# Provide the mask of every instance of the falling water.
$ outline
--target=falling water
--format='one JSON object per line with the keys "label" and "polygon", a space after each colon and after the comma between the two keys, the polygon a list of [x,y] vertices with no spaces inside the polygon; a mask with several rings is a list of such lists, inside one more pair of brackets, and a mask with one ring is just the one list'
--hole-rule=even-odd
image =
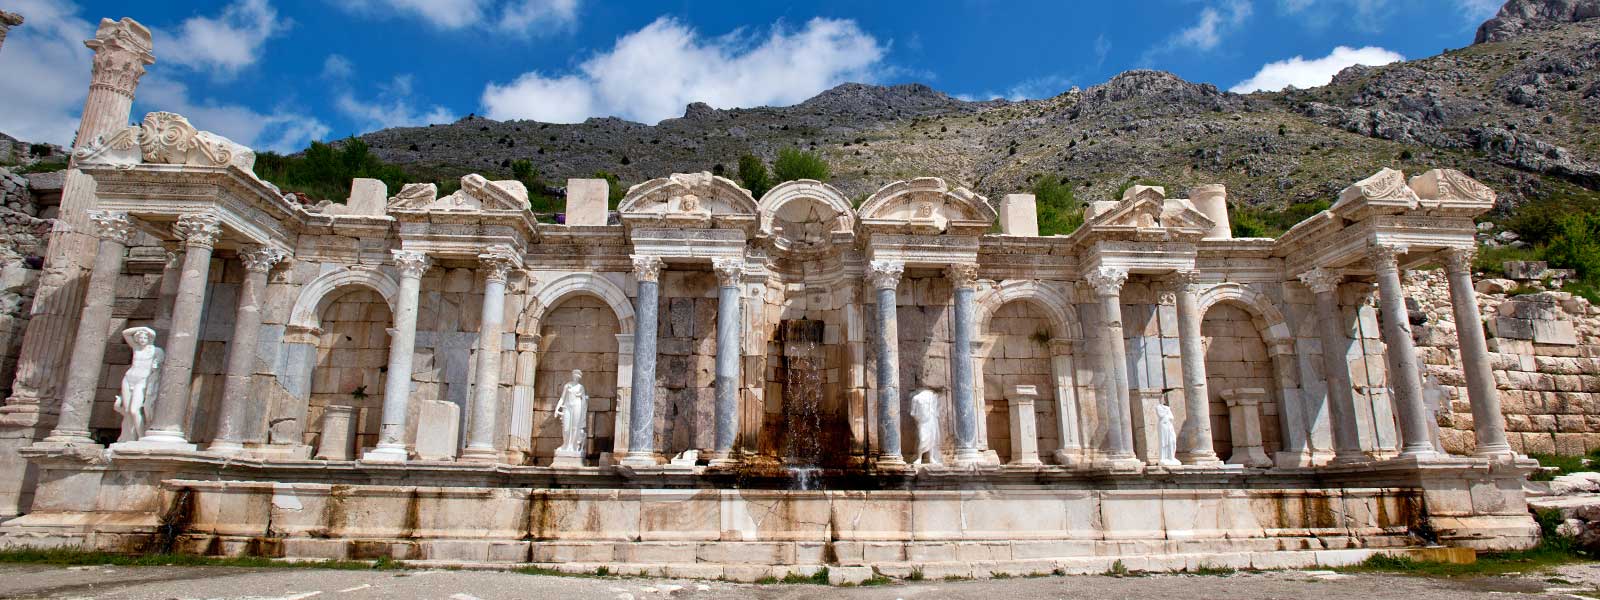
{"label": "falling water", "polygon": [[783,389],[784,425],[786,430],[784,450],[785,469],[795,479],[794,488],[802,490],[816,489],[825,436],[823,427],[821,379],[815,358],[822,336],[823,323],[819,321],[796,320],[782,322],[785,379]]}

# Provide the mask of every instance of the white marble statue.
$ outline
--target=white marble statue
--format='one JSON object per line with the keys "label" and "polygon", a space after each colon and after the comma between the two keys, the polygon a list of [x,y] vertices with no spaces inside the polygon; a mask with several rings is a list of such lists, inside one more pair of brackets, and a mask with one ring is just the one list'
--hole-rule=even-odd
{"label": "white marble statue", "polygon": [[1155,405],[1158,421],[1157,425],[1159,433],[1159,465],[1164,466],[1178,466],[1182,464],[1176,458],[1176,436],[1173,413],[1170,407],[1165,404],[1159,404]]}
{"label": "white marble statue", "polygon": [[558,416],[562,423],[563,444],[557,449],[561,452],[574,453],[581,453],[584,447],[586,418],[589,397],[581,381],[583,371],[575,369],[571,372],[571,380],[565,384],[555,409]]}
{"label": "white marble statue", "polygon": [[150,408],[154,401],[159,384],[160,367],[164,357],[164,350],[154,345],[156,332],[148,327],[134,327],[123,330],[122,335],[127,344],[133,349],[132,361],[121,381],[120,394],[115,399],[114,408],[123,418],[122,434],[118,441],[135,441],[143,437],[149,416]]}
{"label": "white marble statue", "polygon": [[939,444],[938,394],[929,388],[921,388],[911,396],[911,415],[917,427],[917,447],[913,465],[923,464],[926,457],[926,464],[943,465]]}

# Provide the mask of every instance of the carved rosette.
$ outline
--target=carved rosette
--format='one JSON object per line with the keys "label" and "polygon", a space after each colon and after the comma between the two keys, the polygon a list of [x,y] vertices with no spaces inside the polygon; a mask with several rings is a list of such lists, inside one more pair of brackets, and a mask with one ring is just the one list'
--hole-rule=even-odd
{"label": "carved rosette", "polygon": [[87,211],[87,215],[95,227],[97,235],[102,239],[123,244],[127,244],[133,232],[133,224],[127,213],[118,211],[108,211],[93,210]]}
{"label": "carved rosette", "polygon": [[874,289],[896,289],[904,274],[905,267],[904,262],[883,260],[874,260],[869,263],[867,276],[870,283]]}
{"label": "carved rosette", "polygon": [[94,51],[92,70],[91,88],[109,91],[132,99],[140,79],[145,72],[145,66],[154,63],[149,31],[134,21],[126,18],[120,21],[102,20],[94,39],[84,41],[85,45]]}
{"label": "carved rosette", "polygon": [[431,261],[425,252],[413,250],[390,250],[393,260],[402,277],[411,278],[420,278],[428,269]]}
{"label": "carved rosette", "polygon": [[1316,267],[1299,275],[1299,280],[1316,294],[1323,294],[1333,292],[1342,281],[1343,275],[1335,271],[1320,267]]}
{"label": "carved rosette", "polygon": [[737,258],[715,258],[713,262],[713,269],[718,279],[720,287],[738,287],[743,274],[744,260]]}
{"label": "carved rosette", "polygon": [[1090,286],[1094,288],[1096,294],[1103,297],[1119,295],[1121,288],[1128,278],[1128,272],[1124,269],[1113,267],[1100,267],[1087,274],[1086,279]]}
{"label": "carved rosette", "polygon": [[478,256],[481,265],[485,272],[485,280],[490,281],[504,283],[507,279],[510,270],[515,266],[515,262],[512,249],[506,245],[492,245],[483,253]]}
{"label": "carved rosette", "polygon": [[1444,265],[1448,273],[1470,273],[1477,252],[1475,248],[1449,248],[1441,252]]}
{"label": "carved rosette", "polygon": [[634,274],[637,281],[642,282],[658,282],[663,263],[661,258],[656,256],[642,255],[631,255]]}
{"label": "carved rosette", "polygon": [[266,273],[276,264],[288,257],[288,253],[281,249],[269,246],[259,246],[254,248],[239,252],[239,258],[248,271],[254,273]]}
{"label": "carved rosette", "polygon": [[961,263],[957,263],[946,266],[946,276],[951,282],[954,288],[971,288],[977,279],[977,272],[978,268],[976,264]]}
{"label": "carved rosette", "polygon": [[212,248],[221,234],[220,220],[215,214],[205,213],[183,215],[178,220],[173,229],[177,237],[188,247],[192,248],[197,247]]}
{"label": "carved rosette", "polygon": [[1407,252],[1408,248],[1403,245],[1379,243],[1368,247],[1367,252],[1371,266],[1375,271],[1381,274],[1394,273],[1398,272],[1397,258]]}

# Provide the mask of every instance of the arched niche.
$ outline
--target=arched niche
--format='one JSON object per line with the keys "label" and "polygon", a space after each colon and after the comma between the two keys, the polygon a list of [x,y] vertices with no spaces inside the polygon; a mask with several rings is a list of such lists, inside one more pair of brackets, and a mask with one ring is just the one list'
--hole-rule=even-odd
{"label": "arched niche", "polygon": [[855,225],[855,214],[848,200],[835,188],[819,181],[802,179],[779,184],[762,197],[758,206],[761,233],[772,240],[773,245],[781,251],[804,252],[830,249],[842,242],[848,242]]}
{"label": "arched niche", "polygon": [[998,217],[986,198],[960,186],[952,187],[943,178],[925,177],[891,183],[878,190],[865,201],[858,212],[861,222],[868,225],[909,227],[915,230],[933,233],[949,231],[953,226],[971,235],[981,235]]}
{"label": "arched niche", "polygon": [[[265,422],[252,441],[279,444],[300,444],[305,432],[315,429],[309,421],[317,416],[309,413],[313,393],[351,393],[351,401],[365,405],[381,399],[383,386],[380,380],[367,381],[367,376],[358,372],[334,385],[327,374],[322,375],[323,386],[317,387],[319,358],[324,358],[330,353],[318,351],[335,343],[329,336],[345,336],[354,345],[360,333],[360,347],[368,357],[381,355],[380,367],[387,362],[388,342],[387,328],[392,325],[392,313],[399,284],[390,276],[374,268],[354,266],[324,273],[302,287],[291,310],[286,334],[280,347],[282,370],[277,380],[283,394],[274,394]],[[348,298],[346,305],[373,305],[384,310],[382,315],[369,315],[367,308],[346,308],[340,303]],[[365,386],[365,399],[357,398],[353,392],[356,385]],[[323,326],[336,320],[340,325],[336,329],[327,329]],[[361,383],[354,383],[357,376],[362,378]]]}
{"label": "arched niche", "polygon": [[[1035,280],[1007,280],[980,293],[976,302],[976,325],[980,333],[975,355],[979,359],[975,364],[979,385],[975,399],[988,417],[979,423],[985,442],[1003,437],[1014,448],[1015,440],[1010,440],[1009,386],[1019,384],[1035,385],[1038,392],[1035,410],[1040,455],[1047,461],[1064,464],[1079,458],[1082,446],[1082,427],[1077,403],[1073,349],[1082,332],[1068,296],[1050,284]],[[1008,458],[1002,448],[993,448],[1003,461]]]}
{"label": "arched niche", "polygon": [[1261,388],[1266,394],[1257,410],[1264,451],[1269,459],[1281,462],[1284,453],[1297,455],[1309,453],[1308,439],[1310,424],[1305,422],[1307,409],[1303,406],[1294,355],[1294,341],[1289,324],[1270,298],[1251,286],[1229,282],[1215,285],[1201,292],[1197,299],[1205,338],[1207,387],[1211,408],[1213,434],[1220,456],[1226,460],[1231,449],[1234,426],[1229,406],[1221,395],[1230,389]]}

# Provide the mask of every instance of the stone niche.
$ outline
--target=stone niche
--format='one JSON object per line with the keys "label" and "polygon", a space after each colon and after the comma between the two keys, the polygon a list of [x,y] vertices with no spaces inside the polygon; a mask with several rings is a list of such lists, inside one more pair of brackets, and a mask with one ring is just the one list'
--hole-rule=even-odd
{"label": "stone niche", "polygon": [[602,453],[614,452],[614,428],[618,397],[618,343],[619,323],[611,308],[597,297],[585,293],[567,297],[546,310],[540,324],[540,357],[536,380],[536,398],[533,419],[533,464],[546,465],[554,458],[555,449],[562,444],[561,423],[554,410],[573,369],[582,370],[585,389],[589,396],[586,459],[595,462]]}
{"label": "stone niche", "polygon": [[[321,432],[324,410],[330,406],[348,406],[357,409],[357,449],[376,445],[384,388],[384,379],[389,349],[389,336],[386,330],[393,321],[388,304],[377,292],[366,288],[353,288],[341,294],[324,308],[321,317],[322,332],[318,340],[315,365],[311,382],[311,394],[305,422],[304,443],[313,444]],[[277,423],[269,430],[273,433],[292,428],[293,423]]]}
{"label": "stone niche", "polygon": [[983,376],[985,423],[989,448],[996,452],[1002,463],[1012,461],[1011,419],[1006,399],[1006,392],[1019,385],[1033,386],[1037,394],[1034,405],[1039,455],[1047,457],[1059,447],[1056,416],[1055,381],[1052,369],[1052,326],[1047,316],[1029,301],[1011,301],[996,310],[988,324],[987,354],[977,356]]}

